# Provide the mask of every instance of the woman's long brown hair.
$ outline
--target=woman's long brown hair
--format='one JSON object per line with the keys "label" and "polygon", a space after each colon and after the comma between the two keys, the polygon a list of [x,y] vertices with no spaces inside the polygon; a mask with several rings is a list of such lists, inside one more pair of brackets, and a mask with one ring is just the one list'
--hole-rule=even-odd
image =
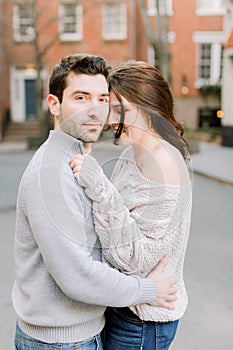
{"label": "woman's long brown hair", "polygon": [[[172,94],[168,84],[161,74],[159,70],[145,62],[139,61],[129,61],[111,68],[108,78],[109,88],[114,91],[122,106],[121,95],[130,102],[138,106],[151,121],[151,124],[154,129],[161,137],[179,150],[186,160],[188,157],[188,147],[186,142],[182,136],[184,131],[182,124],[176,121],[173,111],[174,106],[174,102]],[[124,109],[121,113],[121,118],[116,136],[119,139],[121,133],[124,125]]]}

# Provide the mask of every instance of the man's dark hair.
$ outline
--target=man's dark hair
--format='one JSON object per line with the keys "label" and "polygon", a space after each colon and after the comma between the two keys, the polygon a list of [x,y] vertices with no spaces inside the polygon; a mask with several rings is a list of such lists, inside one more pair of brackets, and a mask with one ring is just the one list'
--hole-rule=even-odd
{"label": "man's dark hair", "polygon": [[84,54],[79,54],[75,55],[72,55],[64,57],[59,64],[55,66],[51,75],[49,83],[49,93],[54,95],[58,97],[60,103],[62,104],[63,92],[67,85],[67,77],[70,72],[74,72],[76,74],[84,74],[93,75],[102,74],[107,80],[108,73],[110,69],[105,59],[99,56],[90,55]]}

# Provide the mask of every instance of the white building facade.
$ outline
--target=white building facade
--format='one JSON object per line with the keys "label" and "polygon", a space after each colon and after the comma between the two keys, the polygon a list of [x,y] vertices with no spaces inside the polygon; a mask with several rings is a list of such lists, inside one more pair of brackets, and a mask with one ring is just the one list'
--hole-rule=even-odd
{"label": "white building facade", "polygon": [[224,20],[224,27],[226,38],[226,42],[223,53],[223,67],[222,90],[222,97],[221,95],[222,103],[222,108],[224,115],[222,120],[223,132],[222,131],[223,137],[223,145],[228,146],[233,146],[233,100],[232,96],[233,88],[233,0],[227,0],[227,9],[226,14]]}

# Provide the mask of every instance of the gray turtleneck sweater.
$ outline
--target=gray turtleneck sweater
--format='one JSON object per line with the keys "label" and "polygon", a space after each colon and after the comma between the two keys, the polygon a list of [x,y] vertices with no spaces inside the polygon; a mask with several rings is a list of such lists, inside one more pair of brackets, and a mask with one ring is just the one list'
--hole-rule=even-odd
{"label": "gray turtleneck sweater", "polygon": [[85,340],[100,332],[104,325],[104,316],[105,306],[114,306],[118,307],[143,303],[149,303],[155,299],[156,289],[155,283],[151,279],[125,275],[101,262],[101,248],[94,229],[91,203],[80,186],[78,186],[69,164],[70,158],[77,153],[82,153],[82,143],[75,139],[61,132],[52,131],[48,139],[37,151],[33,157],[23,175],[18,191],[15,242],[15,265],[16,277],[12,294],[14,308],[17,314],[20,328],[31,337],[50,343],[58,342],[67,343]]}

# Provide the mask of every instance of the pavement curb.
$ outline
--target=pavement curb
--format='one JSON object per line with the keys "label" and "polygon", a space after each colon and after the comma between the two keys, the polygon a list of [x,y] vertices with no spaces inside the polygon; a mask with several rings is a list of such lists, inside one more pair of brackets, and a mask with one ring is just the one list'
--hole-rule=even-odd
{"label": "pavement curb", "polygon": [[193,173],[196,175],[198,175],[206,178],[210,180],[215,181],[219,183],[224,184],[229,186],[233,186],[233,182],[230,181],[226,179],[220,178],[217,177],[209,174],[206,174],[206,173],[199,170],[196,170],[192,169]]}
{"label": "pavement curb", "polygon": [[194,174],[200,175],[226,185],[233,185],[233,148],[223,146],[209,143],[199,143],[199,152],[191,157],[191,168]]}
{"label": "pavement curb", "polygon": [[19,142],[17,143],[0,143],[0,154],[18,153],[29,151],[28,147],[26,142]]}

